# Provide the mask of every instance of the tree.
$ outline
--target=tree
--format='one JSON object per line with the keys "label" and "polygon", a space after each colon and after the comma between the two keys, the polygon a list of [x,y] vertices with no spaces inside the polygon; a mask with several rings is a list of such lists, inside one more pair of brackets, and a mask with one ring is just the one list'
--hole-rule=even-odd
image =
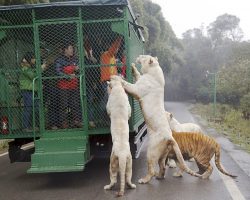
{"label": "tree", "polygon": [[216,21],[212,22],[207,30],[202,27],[188,30],[184,33],[182,43],[184,47],[183,57],[184,61],[183,67],[176,67],[171,73],[171,80],[175,79],[175,85],[170,85],[176,89],[171,88],[171,91],[178,91],[179,96],[178,99],[196,98],[198,100],[205,102],[208,95],[206,88],[212,88],[210,83],[211,78],[205,76],[207,70],[214,73],[221,71],[217,76],[218,80],[217,85],[218,89],[217,98],[218,101],[231,104],[235,106],[239,105],[240,100],[249,90],[249,82],[248,80],[250,76],[249,71],[250,47],[249,43],[240,41],[242,34],[240,31],[239,23],[240,21],[238,17],[226,14],[217,17]]}
{"label": "tree", "polygon": [[245,119],[249,120],[250,118],[250,93],[249,93],[245,95],[241,98],[240,103],[240,107],[242,111],[244,119]]}
{"label": "tree", "polygon": [[234,15],[224,14],[225,15],[218,16],[214,22],[210,23],[209,27],[208,28],[208,33],[215,46],[216,46],[222,43],[224,40],[229,39],[233,41],[241,41],[242,37],[243,39],[243,34],[242,30],[239,26],[240,19]]}
{"label": "tree", "polygon": [[214,62],[214,56],[210,39],[206,37],[201,29],[196,28],[188,30],[183,34],[183,38],[182,43],[184,47],[184,52],[179,52],[182,56],[184,61],[182,66],[180,67],[175,66],[175,67],[171,73],[171,77],[170,78],[172,82],[175,79],[179,79],[174,86],[176,88],[170,90],[178,91],[179,96],[178,100],[192,99],[202,97],[204,100],[204,89],[200,89],[204,86],[206,77],[205,76],[205,72],[208,70],[213,71],[211,69],[214,65],[213,60]]}
{"label": "tree", "polygon": [[250,92],[250,78],[249,80],[250,74],[250,43],[244,42],[240,43],[238,43],[234,44],[233,49],[233,53],[231,57],[225,65],[220,70],[219,76],[218,93],[225,98],[225,103],[231,104],[235,106],[239,105],[241,99],[245,95],[249,94]]}
{"label": "tree", "polygon": [[170,25],[164,18],[161,11],[161,7],[157,4],[153,3],[149,0],[131,0],[132,8],[135,13],[139,13],[141,16],[139,19],[138,23],[145,27],[144,35],[146,40],[145,45],[146,54],[150,54],[154,56],[157,56],[160,63],[165,73],[170,72],[174,64],[175,63],[182,64],[182,58],[177,53],[182,47],[181,43],[176,37]]}

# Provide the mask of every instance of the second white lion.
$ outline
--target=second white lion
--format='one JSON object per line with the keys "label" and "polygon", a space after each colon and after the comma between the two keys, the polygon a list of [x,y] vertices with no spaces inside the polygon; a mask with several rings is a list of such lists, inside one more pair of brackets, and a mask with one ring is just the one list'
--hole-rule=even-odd
{"label": "second white lion", "polygon": [[111,80],[108,84],[108,89],[109,97],[106,108],[111,120],[111,132],[113,145],[111,154],[110,159],[110,170],[109,168],[110,176],[110,184],[105,186],[104,185],[104,189],[111,189],[117,181],[117,176],[119,171],[120,179],[120,190],[117,194],[117,196],[121,196],[124,194],[125,182],[132,188],[136,188],[136,185],[131,182],[132,174],[132,158],[130,150],[129,139],[129,128],[128,121],[131,115],[131,108],[129,102],[128,97],[123,88],[121,82],[116,80],[112,80],[111,76]]}

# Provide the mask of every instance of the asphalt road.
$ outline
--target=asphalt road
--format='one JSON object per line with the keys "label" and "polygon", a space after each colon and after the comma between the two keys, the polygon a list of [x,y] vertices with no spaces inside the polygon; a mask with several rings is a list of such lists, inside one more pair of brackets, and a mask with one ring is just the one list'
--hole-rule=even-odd
{"label": "asphalt road", "polygon": [[[137,183],[138,179],[145,174],[147,170],[146,163],[146,143],[139,158],[133,161],[133,175],[132,179],[138,187],[134,190],[126,189],[125,196],[119,199],[144,200],[227,200],[233,199],[236,200],[250,200],[250,180],[249,176],[250,162],[250,156],[233,145],[224,137],[216,133],[213,129],[209,128],[199,119],[205,132],[215,137],[218,142],[222,144],[222,152],[221,161],[224,167],[230,172],[239,176],[234,180],[222,174],[214,167],[214,171],[209,180],[203,180],[186,174],[181,178],[175,178],[171,176],[175,169],[167,169],[164,180],[159,180],[153,179],[149,184],[141,185]],[[115,198],[115,192],[119,187],[118,183],[112,191],[103,191],[103,186],[109,183],[109,173],[108,171],[109,159],[94,159],[86,166],[85,171],[76,173],[59,173],[37,174],[27,174],[26,171],[30,168],[30,163],[18,163],[10,164],[6,154],[0,157],[0,200],[107,200]],[[188,110],[186,104],[169,102],[165,105],[167,110],[173,112],[176,118],[181,122],[193,122],[198,119],[192,116]],[[193,169],[197,169],[194,163],[187,163]]]}

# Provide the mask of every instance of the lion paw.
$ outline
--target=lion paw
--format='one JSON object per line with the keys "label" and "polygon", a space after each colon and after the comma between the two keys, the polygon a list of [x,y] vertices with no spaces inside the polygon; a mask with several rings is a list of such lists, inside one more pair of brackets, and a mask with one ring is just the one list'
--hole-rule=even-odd
{"label": "lion paw", "polygon": [[131,65],[132,69],[132,71],[133,75],[137,75],[135,74],[139,73],[137,69],[135,64],[133,62]]}
{"label": "lion paw", "polygon": [[104,188],[105,190],[109,190],[113,187],[110,185],[105,185]]}
{"label": "lion paw", "polygon": [[127,185],[132,189],[135,189],[136,187],[136,185],[132,183]]}
{"label": "lion paw", "polygon": [[118,191],[120,192],[116,192],[116,196],[119,197],[123,196],[124,195],[124,191]]}
{"label": "lion paw", "polygon": [[168,162],[168,166],[171,168],[176,168],[177,167],[175,161],[173,160],[169,160]]}

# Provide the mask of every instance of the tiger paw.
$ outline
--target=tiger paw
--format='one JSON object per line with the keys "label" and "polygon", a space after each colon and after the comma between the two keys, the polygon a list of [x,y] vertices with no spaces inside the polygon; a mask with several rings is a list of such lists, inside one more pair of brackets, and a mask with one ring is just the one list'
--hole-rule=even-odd
{"label": "tiger paw", "polygon": [[124,191],[118,191],[120,192],[116,192],[116,196],[119,197],[123,196],[124,195]]}
{"label": "tiger paw", "polygon": [[183,175],[182,174],[178,172],[174,172],[173,175],[175,177],[182,177]]}
{"label": "tiger paw", "polygon": [[157,174],[156,179],[164,179],[166,177],[163,175],[158,175]]}

